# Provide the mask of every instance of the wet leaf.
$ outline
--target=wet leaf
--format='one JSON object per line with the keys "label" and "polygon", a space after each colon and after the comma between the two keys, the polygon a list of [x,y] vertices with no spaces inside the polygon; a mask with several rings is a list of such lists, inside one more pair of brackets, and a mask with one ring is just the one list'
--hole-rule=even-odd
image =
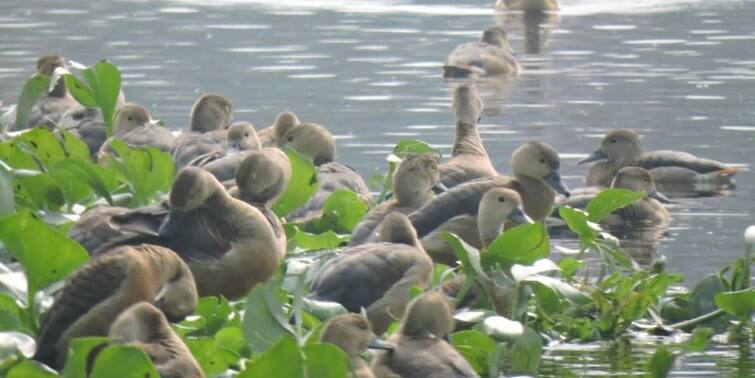
{"label": "wet leaf", "polygon": [[598,194],[595,198],[590,201],[585,210],[589,215],[589,220],[596,223],[600,222],[605,216],[638,200],[644,197],[646,195],[641,192],[637,192],[626,189],[605,189]]}
{"label": "wet leaf", "polygon": [[103,60],[95,64],[94,69],[97,81],[96,85],[90,81],[90,85],[94,90],[98,105],[102,112],[103,118],[107,126],[112,126],[115,111],[118,98],[120,93],[121,83],[121,75],[118,69],[110,62]]}
{"label": "wet leaf", "polygon": [[305,358],[304,362],[307,375],[305,377],[324,377],[347,378],[350,370],[350,363],[346,354],[338,347],[331,344],[319,343],[303,346],[303,351]]}
{"label": "wet leaf", "polygon": [[755,311],[755,288],[751,288],[743,290],[719,293],[715,295],[715,302],[718,307],[723,310],[742,319],[750,319]]}
{"label": "wet leaf", "polygon": [[13,366],[7,374],[6,378],[35,378],[58,377],[58,375],[51,369],[36,361],[30,360],[25,360]]}
{"label": "wet leaf", "polygon": [[240,354],[246,347],[246,340],[242,329],[238,327],[224,327],[217,332],[214,337],[214,341],[218,348],[224,348]]}
{"label": "wet leaf", "polygon": [[[33,107],[41,96],[45,93],[50,82],[49,76],[38,73],[34,75],[27,81],[22,89],[17,101],[16,112],[16,129],[25,129],[29,120],[30,114]],[[37,125],[30,125],[33,127]]]}
{"label": "wet leaf", "polygon": [[7,331],[5,332],[0,332],[0,361],[4,360],[7,357],[16,353],[19,353],[29,359],[34,353],[36,349],[36,344],[34,338],[24,333],[12,331]]}
{"label": "wet leaf", "polygon": [[547,257],[550,252],[550,245],[549,238],[546,227],[543,223],[521,225],[505,231],[488,247],[482,255],[482,266],[488,269],[498,265],[504,268],[510,267],[514,264],[531,264],[540,259]]}
{"label": "wet leaf", "polygon": [[465,274],[470,278],[479,277],[486,279],[488,278],[481,264],[480,252],[475,248],[471,246],[454,234],[445,231],[443,234],[444,239],[451,245],[464,270]]}
{"label": "wet leaf", "polygon": [[525,331],[525,327],[520,322],[511,320],[502,316],[492,316],[485,319],[482,324],[482,331],[487,335],[494,339],[502,341],[510,341],[515,340],[523,336]]}
{"label": "wet leaf", "polygon": [[8,166],[1,162],[0,163],[0,218],[15,212],[15,202],[13,189],[14,185],[14,178]]}
{"label": "wet leaf", "polygon": [[675,359],[675,355],[665,347],[659,347],[653,355],[647,366],[647,371],[652,378],[666,378],[671,369]]}
{"label": "wet leaf", "polygon": [[289,185],[285,193],[273,207],[274,212],[279,216],[283,217],[307,203],[312,196],[316,193],[319,187],[319,183],[317,177],[317,171],[314,165],[305,157],[291,148],[285,148],[284,151],[287,155],[291,163],[292,175]]}
{"label": "wet leaf", "polygon": [[111,345],[100,352],[97,356],[92,369],[91,378],[108,378],[113,376],[114,372],[118,372],[117,375],[124,378],[158,378],[159,376],[152,362],[142,349],[134,346],[118,345]]}

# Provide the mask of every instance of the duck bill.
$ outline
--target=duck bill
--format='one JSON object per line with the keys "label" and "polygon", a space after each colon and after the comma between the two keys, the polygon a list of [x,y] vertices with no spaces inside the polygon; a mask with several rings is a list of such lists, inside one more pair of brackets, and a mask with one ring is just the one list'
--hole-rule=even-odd
{"label": "duck bill", "polygon": [[512,210],[507,219],[518,224],[533,224],[534,222],[525,212],[522,207],[517,207]]}
{"label": "duck bill", "polygon": [[578,165],[586,164],[587,163],[599,161],[608,159],[608,157],[604,152],[600,150],[596,150],[589,155],[584,159],[580,160],[578,163]]}
{"label": "duck bill", "polygon": [[385,350],[392,350],[396,347],[395,346],[389,343],[382,340],[376,336],[372,338],[372,339],[368,345],[368,348],[372,349]]}
{"label": "duck bill", "polygon": [[557,192],[563,195],[568,198],[570,194],[568,187],[562,182],[559,171],[554,169],[552,172],[543,178],[543,180]]}
{"label": "duck bill", "polygon": [[230,141],[227,146],[227,153],[229,154],[233,154],[237,153],[241,151],[241,142],[236,140],[232,141]]}
{"label": "duck bill", "polygon": [[185,212],[175,209],[171,209],[171,210],[167,217],[165,218],[160,227],[158,233],[160,237],[168,237],[174,235],[180,228],[180,226],[186,216]]}
{"label": "duck bill", "polygon": [[432,187],[432,191],[436,194],[439,194],[445,192],[449,190],[442,182],[438,182]]}
{"label": "duck bill", "polygon": [[656,190],[652,190],[652,191],[648,193],[648,197],[655,199],[662,203],[666,204],[670,204],[671,200],[662,193]]}

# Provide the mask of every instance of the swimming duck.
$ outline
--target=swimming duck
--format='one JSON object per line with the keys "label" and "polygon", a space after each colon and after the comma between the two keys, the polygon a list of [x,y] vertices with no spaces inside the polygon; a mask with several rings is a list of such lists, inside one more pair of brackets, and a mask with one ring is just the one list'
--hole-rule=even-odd
{"label": "swimming duck", "polygon": [[[560,161],[558,154],[550,145],[542,142],[528,142],[516,149],[512,156],[511,162],[514,177],[500,176],[477,179],[454,187],[432,199],[421,208],[409,216],[420,238],[423,238],[449,220],[457,216],[466,214],[477,215],[479,208],[480,201],[486,192],[495,187],[502,187],[512,189],[518,192],[522,199],[525,212],[528,216],[537,221],[545,219],[550,213],[555,200],[555,194],[554,190],[568,197],[570,192],[561,180],[559,171]],[[478,231],[470,229],[470,239],[476,237]]]}
{"label": "swimming duck", "polygon": [[260,130],[258,134],[263,147],[274,147],[282,144],[284,135],[292,128],[300,123],[298,117],[292,112],[285,111],[278,114],[273,125],[267,128]]}
{"label": "swimming duck", "polygon": [[497,238],[503,231],[505,223],[523,224],[533,222],[524,212],[521,198],[516,191],[502,187],[494,187],[484,194],[479,204],[477,215],[463,214],[452,218],[445,222],[434,231],[422,239],[422,245],[434,261],[443,263],[447,265],[455,265],[457,258],[453,249],[441,234],[445,231],[454,233],[468,244],[478,249],[485,248]]}
{"label": "swimming duck", "polygon": [[249,151],[260,150],[261,146],[259,139],[252,124],[248,122],[237,122],[229,126],[226,135],[226,149],[217,151],[200,156],[190,162],[189,165],[201,167],[213,174],[216,178],[222,182],[234,179],[238,167]]}
{"label": "swimming duck", "polygon": [[143,107],[132,103],[128,103],[120,108],[113,121],[113,135],[105,141],[98,153],[98,160],[110,155],[114,152],[111,147],[113,140],[120,140],[133,147],[154,147],[164,152],[170,152],[173,142],[175,138],[169,130],[151,119],[149,112]]}
{"label": "swimming duck", "polygon": [[369,210],[353,231],[350,245],[358,245],[375,240],[378,229],[384,218],[393,211],[397,211],[407,215],[414,211],[434,197],[433,189],[438,186],[439,181],[438,162],[435,156],[428,154],[411,154],[404,157],[397,167],[393,177],[393,190],[395,198],[387,200]]}
{"label": "swimming duck", "polygon": [[179,321],[192,313],[197,303],[197,291],[191,271],[181,259],[171,250],[157,246],[144,244],[117,248],[101,256],[93,259],[73,273],[62,290],[57,295],[53,305],[43,318],[37,341],[38,350],[33,358],[54,368],[62,367],[67,354],[69,341],[73,338],[91,336],[106,336],[111,324],[122,311],[132,305],[143,301],[156,304],[171,321]]}
{"label": "swimming duck", "polygon": [[[231,197],[222,184],[209,172],[197,167],[186,167],[179,172],[170,193],[170,214],[159,230],[160,238],[186,260],[194,275],[200,296],[213,296],[222,295],[230,299],[237,299],[243,296],[258,283],[265,281],[274,274],[283,258],[285,251],[281,249],[279,241],[268,219],[256,208],[244,202]],[[207,238],[216,243],[216,247],[198,249],[196,244],[190,242],[198,237]],[[185,225],[195,225],[199,230],[186,229]],[[185,242],[179,243],[173,237],[177,237]]]}
{"label": "swimming duck", "polygon": [[201,368],[188,348],[181,339],[173,330],[165,315],[153,305],[147,302],[139,302],[124,310],[109,327],[108,336],[117,342],[141,348],[147,353],[162,378],[200,378],[204,376]]}
{"label": "swimming duck", "polygon": [[[54,89],[44,92],[31,109],[27,122],[23,125],[17,125],[15,114],[8,117],[13,121],[8,124],[8,131],[30,128],[39,125],[45,125],[51,127],[57,124],[63,114],[69,109],[79,103],[68,93],[64,80],[61,76],[53,88]],[[62,55],[44,55],[37,60],[36,69],[37,74],[42,74],[52,78],[55,69],[59,67],[66,68],[66,60]]]}
{"label": "swimming duck", "polygon": [[602,139],[600,148],[578,163],[582,164],[596,162],[589,170],[586,179],[588,185],[605,187],[609,185],[620,168],[627,166],[638,166],[649,170],[657,185],[692,185],[696,183],[723,184],[730,184],[732,176],[736,173],[736,169],[717,161],[700,158],[685,152],[666,150],[643,152],[640,146],[639,135],[633,131],[623,129],[610,132]]}
{"label": "swimming duck", "polygon": [[505,32],[502,28],[496,26],[485,29],[479,42],[471,42],[462,44],[455,48],[448,57],[443,67],[443,77],[468,77],[472,75],[481,76],[513,76],[519,73],[520,67],[514,56]]}
{"label": "swimming duck", "polygon": [[[664,195],[656,190],[653,177],[650,172],[643,168],[637,167],[624,167],[618,171],[611,184],[611,188],[621,188],[646,193],[645,197],[625,207],[615,211],[604,219],[602,223],[606,225],[629,224],[644,223],[664,227],[670,223],[670,216],[668,210],[661,204],[670,202]],[[593,194],[586,194],[567,199],[559,205],[583,209],[598,193]]]}
{"label": "swimming duck", "polygon": [[454,327],[452,307],[445,295],[436,291],[430,291],[419,296],[410,303],[402,321],[400,330],[389,339],[389,343],[394,344],[395,348],[390,351],[381,351],[377,353],[372,362],[372,370],[378,378],[396,377],[411,378],[440,377],[452,378],[471,377],[479,377],[466,360],[447,342]]}
{"label": "swimming duck", "polygon": [[359,355],[368,348],[379,349],[386,349],[392,346],[379,340],[372,332],[372,328],[368,320],[362,316],[357,314],[344,314],[332,318],[325,324],[320,338],[320,342],[333,344],[339,347],[346,353],[350,360],[351,366],[351,371],[350,378],[375,378],[369,366]]}
{"label": "swimming duck", "polygon": [[400,318],[410,298],[409,291],[413,286],[426,287],[430,280],[433,268],[432,261],[422,248],[407,217],[399,212],[393,212],[387,216],[383,222],[379,242],[359,245],[345,248],[340,255],[328,261],[318,273],[312,284],[309,297],[316,300],[338,302],[351,312],[359,312],[361,308],[366,308],[367,315],[376,333],[383,334],[392,321]]}
{"label": "swimming duck", "polygon": [[449,188],[470,180],[483,177],[490,177],[498,175],[483,145],[477,126],[482,110],[482,101],[476,89],[466,85],[461,85],[454,90],[453,109],[456,125],[456,134],[451,159],[439,166],[441,182]]}
{"label": "swimming duck", "polygon": [[367,201],[371,201],[372,196],[363,179],[354,169],[344,164],[334,161],[336,156],[336,146],[334,137],[327,129],[317,124],[302,123],[288,130],[285,136],[283,146],[291,148],[311,159],[317,167],[319,186],[318,190],[308,203],[287,216],[289,221],[303,221],[318,217],[321,215],[323,205],[329,196],[334,192],[341,189],[348,189],[358,194]]}
{"label": "swimming duck", "polygon": [[176,138],[172,149],[174,161],[179,170],[197,157],[220,150],[225,150],[226,134],[226,128],[232,123],[232,106],[230,100],[224,96],[215,94],[204,94],[196,101],[191,110],[189,128]]}
{"label": "swimming duck", "polygon": [[505,8],[510,10],[514,10],[530,12],[557,11],[559,8],[557,0],[497,0],[496,7],[499,8]]}

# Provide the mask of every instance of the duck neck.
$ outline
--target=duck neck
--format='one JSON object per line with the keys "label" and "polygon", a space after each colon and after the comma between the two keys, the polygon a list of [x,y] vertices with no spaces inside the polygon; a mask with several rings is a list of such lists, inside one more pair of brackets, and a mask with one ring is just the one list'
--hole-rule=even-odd
{"label": "duck neck", "polygon": [[457,122],[456,127],[456,132],[454,144],[452,152],[452,156],[456,156],[462,154],[470,154],[484,156],[488,156],[481,139],[477,125],[473,124],[469,124],[461,122]]}
{"label": "duck neck", "polygon": [[400,183],[396,183],[399,185],[394,185],[394,193],[399,204],[404,207],[420,207],[434,197],[434,195],[430,190],[425,190],[420,186],[415,186],[408,183],[410,185],[403,185]]}
{"label": "duck neck", "polygon": [[490,219],[481,213],[478,217],[478,227],[480,239],[483,248],[487,248],[504,230],[504,224],[493,219]]}
{"label": "duck neck", "polygon": [[528,176],[516,175],[515,177],[517,186],[517,190],[522,198],[523,206],[526,213],[535,221],[541,221],[545,219],[551,211],[555,200],[555,191],[541,179],[536,179]]}

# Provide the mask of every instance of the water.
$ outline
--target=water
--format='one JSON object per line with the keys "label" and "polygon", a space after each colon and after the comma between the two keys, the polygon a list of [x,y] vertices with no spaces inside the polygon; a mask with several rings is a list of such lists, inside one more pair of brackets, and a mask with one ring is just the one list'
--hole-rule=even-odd
{"label": "water", "polygon": [[[322,123],[339,137],[339,159],[356,167],[366,178],[386,168],[384,158],[398,139],[418,137],[448,151],[452,141],[453,119],[449,109],[451,86],[439,77],[443,59],[458,44],[476,39],[483,28],[497,23],[507,30],[525,71],[516,80],[483,87],[486,108],[481,126],[485,144],[499,170],[507,173],[510,154],[521,142],[536,139],[551,143],[562,155],[562,173],[570,186],[579,186],[586,168],[576,166],[578,159],[594,149],[606,130],[629,127],[641,132],[645,149],[675,148],[729,163],[753,165],[755,117],[755,1],[644,0],[563,0],[561,15],[536,18],[493,13],[492,1],[470,1],[461,5],[449,0],[394,1],[388,0],[242,0],[220,1],[149,1],[72,2],[5,0],[0,7],[0,101],[12,104],[39,55],[56,51],[85,64],[107,57],[122,69],[127,99],[142,104],[173,129],[186,126],[190,106],[201,93],[211,91],[229,95],[236,109],[235,117],[252,121],[259,128],[268,126],[280,110],[294,110],[303,120]],[[737,175],[737,188],[722,197],[684,199],[672,207],[672,226],[652,253],[666,255],[669,269],[684,273],[689,285],[743,253],[742,231],[755,220],[755,176],[746,171]],[[604,363],[605,357],[595,357],[596,366],[579,374],[621,370]],[[699,374],[715,368],[685,364]]]}

